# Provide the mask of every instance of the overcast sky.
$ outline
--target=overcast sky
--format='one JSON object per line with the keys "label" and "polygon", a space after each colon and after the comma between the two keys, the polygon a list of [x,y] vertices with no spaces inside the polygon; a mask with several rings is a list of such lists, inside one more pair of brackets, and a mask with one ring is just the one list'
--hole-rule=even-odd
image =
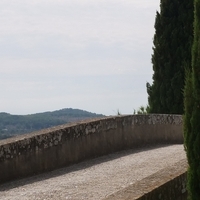
{"label": "overcast sky", "polygon": [[152,82],[152,69],[151,58],[153,41],[155,16],[160,4],[160,0],[41,0],[0,0],[0,7],[0,112],[7,112],[13,114],[29,114],[47,111],[58,110],[64,108],[76,108],[107,115],[115,115],[118,109],[123,114],[131,114],[141,106],[147,106],[147,101],[146,82]]}

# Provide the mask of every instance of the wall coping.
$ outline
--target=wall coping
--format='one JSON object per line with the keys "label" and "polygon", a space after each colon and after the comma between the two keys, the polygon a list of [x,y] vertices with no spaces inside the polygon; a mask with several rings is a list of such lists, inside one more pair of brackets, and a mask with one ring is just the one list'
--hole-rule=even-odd
{"label": "wall coping", "polygon": [[[188,166],[186,158],[176,163],[172,166],[165,168],[133,184],[125,188],[114,193],[103,199],[104,200],[120,200],[124,199],[139,200],[147,199],[151,200],[155,199],[152,194],[155,190],[159,190],[164,191],[165,189],[166,183],[171,182],[169,181],[174,181],[177,177],[184,176],[185,180],[187,175],[186,176]],[[177,188],[173,188],[175,191],[178,187],[182,190],[180,191],[182,194],[186,193],[186,181],[181,184],[180,186],[179,184]],[[162,196],[163,195],[160,191],[160,197],[155,198],[158,199],[169,199],[169,197],[166,198]]]}
{"label": "wall coping", "polygon": [[[174,124],[178,124],[176,125],[182,124],[182,119],[179,117],[183,115],[162,114],[136,114],[134,115],[124,115],[110,116],[98,118],[94,118],[83,120],[77,122],[73,122],[48,128],[39,130],[40,131],[35,131],[30,133],[14,136],[15,137],[0,140],[0,146],[8,144],[13,143],[24,140],[33,138],[37,136],[43,135],[56,132],[60,130],[63,130],[68,128],[77,126],[78,125],[89,124],[102,121],[115,119],[119,118],[134,117],[136,118],[135,123],[138,124],[144,124],[144,117],[148,122],[150,124],[158,124],[158,123],[162,124],[166,124],[169,122],[168,121],[164,119],[169,118],[174,118],[169,120]],[[161,119],[162,119],[160,122],[158,121]]]}

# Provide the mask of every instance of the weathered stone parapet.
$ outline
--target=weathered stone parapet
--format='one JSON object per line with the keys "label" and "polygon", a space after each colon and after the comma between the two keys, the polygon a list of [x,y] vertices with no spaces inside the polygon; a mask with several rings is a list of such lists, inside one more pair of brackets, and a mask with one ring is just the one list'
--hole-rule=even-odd
{"label": "weathered stone parapet", "polygon": [[182,116],[176,115],[154,115],[132,115],[108,117],[84,121],[77,123],[67,124],[12,138],[0,141],[0,182],[3,182],[17,178],[26,176],[54,169],[72,164],[87,159],[126,149],[135,148],[147,145],[149,145],[183,143],[183,133]]}
{"label": "weathered stone parapet", "polygon": [[115,193],[110,195],[103,200],[121,200],[125,199],[130,200],[187,200],[187,192],[186,188],[187,182],[187,162],[185,159],[180,161],[173,166],[168,167],[161,170],[125,188]]}

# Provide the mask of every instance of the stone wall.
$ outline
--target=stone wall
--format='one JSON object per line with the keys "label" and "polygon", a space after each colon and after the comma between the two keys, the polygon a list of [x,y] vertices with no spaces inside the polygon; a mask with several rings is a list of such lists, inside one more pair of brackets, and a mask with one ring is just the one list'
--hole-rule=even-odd
{"label": "stone wall", "polygon": [[150,176],[143,179],[133,184],[128,187],[113,194],[104,199],[105,200],[120,200],[124,199],[131,200],[187,200],[187,192],[186,188],[187,180],[187,161],[184,159],[175,164],[174,166],[168,167],[155,173]]}
{"label": "stone wall", "polygon": [[27,176],[47,171],[66,166],[85,160],[122,150],[133,148],[136,148],[148,145],[166,144],[183,143],[183,133],[182,116],[176,115],[130,115],[126,116],[118,116],[80,122],[75,124],[68,124],[35,132],[25,135],[0,141],[0,183]]}

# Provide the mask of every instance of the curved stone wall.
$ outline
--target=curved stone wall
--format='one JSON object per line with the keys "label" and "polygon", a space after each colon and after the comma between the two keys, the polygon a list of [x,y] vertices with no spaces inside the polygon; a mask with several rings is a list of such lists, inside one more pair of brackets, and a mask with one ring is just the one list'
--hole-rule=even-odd
{"label": "curved stone wall", "polygon": [[187,200],[187,170],[188,166],[187,161],[186,159],[183,159],[173,165],[163,169],[127,187],[114,193],[103,199],[104,200],[120,200],[124,199],[139,200]]}
{"label": "curved stone wall", "polygon": [[66,166],[88,159],[118,151],[133,148],[137,148],[148,145],[168,144],[183,143],[183,131],[182,116],[178,115],[129,115],[125,116],[118,116],[95,119],[88,121],[84,121],[73,124],[68,124],[47,129],[21,136],[0,141],[0,183],[19,178],[47,171]]}

